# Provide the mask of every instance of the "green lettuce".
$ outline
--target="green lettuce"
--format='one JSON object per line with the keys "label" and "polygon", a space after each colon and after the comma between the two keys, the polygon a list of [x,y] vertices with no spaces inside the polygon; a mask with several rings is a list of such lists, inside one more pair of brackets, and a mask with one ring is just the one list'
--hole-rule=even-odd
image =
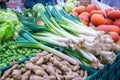
{"label": "green lettuce", "polygon": [[5,41],[9,39],[13,38],[16,33],[18,34],[22,29],[23,28],[23,24],[20,22],[19,21],[16,14],[14,12],[10,11],[1,11],[0,9],[0,42]]}

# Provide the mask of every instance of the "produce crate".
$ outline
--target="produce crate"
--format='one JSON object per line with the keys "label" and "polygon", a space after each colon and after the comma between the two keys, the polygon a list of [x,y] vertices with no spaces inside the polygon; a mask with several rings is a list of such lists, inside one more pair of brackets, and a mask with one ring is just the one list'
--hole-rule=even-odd
{"label": "produce crate", "polygon": [[[98,71],[95,70],[91,68],[87,67],[83,65],[80,65],[80,69],[83,70],[87,70],[88,75],[88,79],[87,80],[91,79],[92,78],[97,75]],[[0,77],[4,72],[5,71],[13,66],[7,66],[7,67],[0,69]],[[27,58],[18,62],[18,64],[20,64],[24,63],[24,62],[29,60],[31,57],[30,57],[28,58]],[[33,56],[32,55],[32,57],[33,57]]]}
{"label": "produce crate", "polygon": [[80,1],[80,5],[85,6],[86,6],[91,3],[91,0],[77,0]]}
{"label": "produce crate", "polygon": [[[116,59],[114,63],[110,65],[111,64],[105,64],[104,68],[102,70],[98,70],[98,72],[96,69],[96,74],[93,76],[92,76],[86,80],[120,80],[120,51],[117,55]],[[87,68],[90,69],[92,68]]]}
{"label": "produce crate", "polygon": [[81,65],[80,64],[80,69],[85,70],[87,70],[88,74],[88,78],[85,80],[96,80],[96,79],[95,75],[96,77],[98,73],[99,72],[91,68]]}

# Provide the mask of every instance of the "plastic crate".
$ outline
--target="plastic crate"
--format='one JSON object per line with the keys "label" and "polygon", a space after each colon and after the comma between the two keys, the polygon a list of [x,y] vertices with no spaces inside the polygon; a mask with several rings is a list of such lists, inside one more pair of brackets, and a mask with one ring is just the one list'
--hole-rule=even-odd
{"label": "plastic crate", "polygon": [[[89,80],[120,80],[120,51],[117,55],[116,59],[114,63],[110,65],[111,64],[105,64],[104,68],[101,70],[95,70],[97,71],[95,75],[90,77],[91,78],[86,79]],[[90,69],[92,68],[87,68]]]}
{"label": "plastic crate", "polygon": [[80,69],[85,70],[87,70],[88,76],[89,77],[85,80],[96,80],[96,79],[95,75],[96,77],[98,73],[99,72],[91,68],[87,67],[83,65],[80,65]]}
{"label": "plastic crate", "polygon": [[[32,57],[34,56],[30,56],[29,58],[26,58],[22,60],[18,61],[18,64],[25,63],[23,62],[27,61]],[[11,66],[12,65],[8,66],[5,67],[1,68],[0,67],[0,71],[2,71],[2,72],[10,68]]]}

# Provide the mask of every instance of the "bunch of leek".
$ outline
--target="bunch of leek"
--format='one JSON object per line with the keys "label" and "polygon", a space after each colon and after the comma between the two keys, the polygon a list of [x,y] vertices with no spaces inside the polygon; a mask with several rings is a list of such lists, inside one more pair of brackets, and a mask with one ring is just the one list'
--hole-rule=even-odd
{"label": "bunch of leek", "polygon": [[[65,57],[59,55],[59,52],[53,49],[51,48],[57,47],[57,48],[61,47],[62,51],[63,52],[72,57],[77,58],[77,62],[79,59],[81,63],[88,66],[92,66],[94,68],[101,69],[103,68],[103,64],[101,64],[101,61],[96,57],[98,56],[103,58],[109,63],[113,63],[115,59],[116,56],[113,51],[117,49],[113,48],[116,47],[111,37],[107,35],[106,36],[103,32],[97,31],[96,31],[93,29],[84,25],[75,17],[73,17],[67,14],[61,7],[57,6],[47,6],[49,5],[43,6],[45,9],[45,11],[41,10],[40,11],[41,16],[40,17],[43,21],[45,24],[45,29],[36,31],[37,32],[31,32],[33,33],[26,37],[24,33],[23,37],[30,41],[28,46],[27,43],[23,41],[18,41],[18,46],[21,47],[37,47],[48,51],[49,52],[55,53],[55,54],[65,59]],[[31,41],[38,43],[33,45],[31,42],[33,42]],[[74,61],[72,61],[70,60],[71,63],[75,62],[76,60]],[[67,57],[66,59],[69,60]],[[63,55],[63,53],[61,54]],[[33,31],[33,28],[32,29]],[[30,39],[32,40],[29,40]]]}

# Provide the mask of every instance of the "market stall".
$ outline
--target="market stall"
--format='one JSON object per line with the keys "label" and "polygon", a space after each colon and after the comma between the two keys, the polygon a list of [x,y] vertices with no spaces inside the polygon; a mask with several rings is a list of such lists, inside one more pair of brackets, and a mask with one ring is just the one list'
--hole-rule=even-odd
{"label": "market stall", "polygon": [[[119,73],[120,65],[120,36],[119,38],[120,30],[120,26],[119,22],[120,16],[120,10],[116,8],[111,7],[104,9],[100,6],[96,4],[92,4],[92,2],[82,2],[78,5],[75,0],[69,0],[62,4],[51,5],[47,4],[44,5],[39,3],[35,4],[31,9],[26,9],[21,12],[13,9],[4,10],[0,10],[0,46],[1,44],[0,53],[0,80],[100,80],[98,79],[107,80],[119,80],[120,76],[120,71]],[[102,5],[102,3],[99,4]]]}

